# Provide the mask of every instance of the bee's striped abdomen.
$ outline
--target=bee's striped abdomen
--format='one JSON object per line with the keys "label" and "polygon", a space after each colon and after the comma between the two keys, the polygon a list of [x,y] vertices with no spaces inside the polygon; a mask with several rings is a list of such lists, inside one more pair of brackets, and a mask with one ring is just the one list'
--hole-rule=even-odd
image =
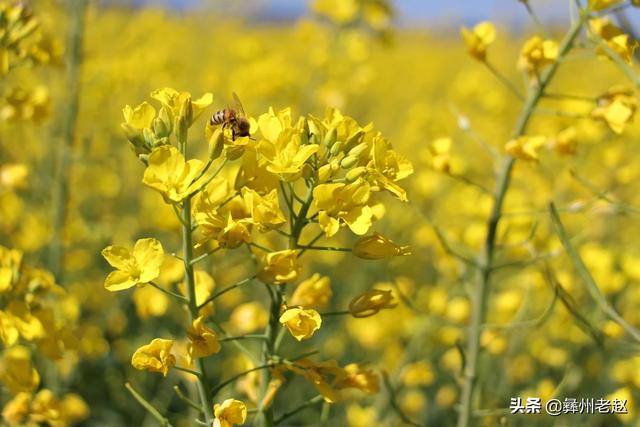
{"label": "bee's striped abdomen", "polygon": [[220,110],[213,114],[213,115],[210,120],[211,125],[219,125],[224,123],[225,122],[226,110],[224,109]]}

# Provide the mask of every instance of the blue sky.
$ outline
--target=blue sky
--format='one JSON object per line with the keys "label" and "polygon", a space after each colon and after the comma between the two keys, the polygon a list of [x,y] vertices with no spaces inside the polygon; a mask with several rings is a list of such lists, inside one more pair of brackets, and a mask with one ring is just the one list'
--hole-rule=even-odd
{"label": "blue sky", "polygon": [[[516,0],[395,0],[394,3],[399,12],[400,23],[414,25],[438,25],[456,27],[462,24],[469,24],[486,19],[491,19],[500,22],[509,22],[515,25],[530,22],[521,3]],[[198,4],[207,4],[216,9],[216,4],[230,6],[239,9],[250,7],[250,13],[256,13],[261,16],[277,18],[293,18],[305,13],[309,0],[132,0],[137,3],[150,4],[163,4],[178,8],[186,8]],[[569,0],[530,0],[531,4],[545,22],[565,19],[568,15]],[[640,23],[640,9],[633,9],[629,14],[635,22]]]}

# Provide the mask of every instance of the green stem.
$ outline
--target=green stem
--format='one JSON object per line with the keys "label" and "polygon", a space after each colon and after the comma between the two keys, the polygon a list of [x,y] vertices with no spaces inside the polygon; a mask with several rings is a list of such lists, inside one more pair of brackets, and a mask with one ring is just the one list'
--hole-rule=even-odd
{"label": "green stem", "polygon": [[178,385],[174,385],[173,389],[174,389],[175,392],[179,399],[186,403],[186,404],[200,413],[202,413],[202,408],[183,394]]}
{"label": "green stem", "polygon": [[129,382],[125,383],[125,387],[130,393],[138,402],[142,406],[155,418],[162,427],[171,427],[169,420],[163,416],[160,412],[131,386]]}
{"label": "green stem", "polygon": [[628,323],[609,303],[603,294],[584,263],[582,259],[571,243],[566,231],[561,221],[558,213],[553,203],[550,206],[550,212],[554,228],[561,242],[579,275],[585,283],[591,296],[596,302],[602,311],[618,324],[635,340],[640,342],[640,331]]}
{"label": "green stem", "polygon": [[[480,337],[485,317],[497,234],[499,222],[502,216],[503,203],[509,186],[515,159],[507,156],[499,172],[494,192],[494,201],[491,213],[487,223],[487,232],[476,284],[472,292],[472,311],[467,340],[466,353],[466,360],[457,427],[466,427],[476,424],[471,421],[473,401],[478,378],[477,373],[480,351]],[[578,20],[572,25],[561,44],[558,54],[558,60],[549,66],[538,80],[538,84],[527,98],[514,132],[515,137],[523,135],[538,103],[555,75],[562,60],[572,48],[589,15],[583,12]]]}
{"label": "green stem", "polygon": [[62,127],[62,140],[55,153],[56,163],[52,199],[53,213],[52,224],[53,234],[49,250],[49,268],[59,282],[62,280],[62,267],[64,260],[64,236],[65,224],[67,217],[70,174],[72,163],[72,154],[76,133],[80,93],[80,75],[83,38],[87,0],[67,0],[67,7],[70,18],[65,62],[67,69],[65,88],[66,98],[64,104],[64,115]]}
{"label": "green stem", "polygon": [[[183,223],[182,228],[182,240],[185,276],[188,293],[188,304],[191,321],[198,317],[199,309],[196,300],[195,278],[193,264],[193,249],[191,223],[191,199],[188,197],[183,201],[182,214]],[[197,388],[203,411],[207,425],[211,425],[213,422],[212,399],[207,388],[207,375],[204,363],[201,358],[196,358],[194,362],[195,366],[194,371],[198,373]]]}
{"label": "green stem", "polygon": [[[280,326],[279,321],[281,307],[284,301],[284,287],[279,287],[272,293],[269,287],[268,289],[272,297],[269,322],[265,330],[266,339],[262,350],[262,363],[265,365],[270,363],[277,350],[280,340],[278,339]],[[310,208],[313,197],[313,186],[311,182],[309,186],[306,197],[302,202],[299,212],[296,214],[293,208],[293,199],[287,199],[287,195],[284,184],[281,182],[281,188],[289,210],[291,231],[288,243],[288,249],[297,249],[301,233],[305,225],[307,220],[306,216]],[[271,380],[271,374],[269,370],[264,370],[261,377],[260,403],[256,417],[256,425],[262,427],[272,427],[275,425],[273,409],[263,407],[264,400],[269,390],[269,384]],[[272,285],[266,284],[267,288]]]}
{"label": "green stem", "polygon": [[198,309],[200,309],[224,294],[245,284],[253,280],[256,276],[254,275],[225,288],[216,293],[212,295],[199,305],[198,304]]}
{"label": "green stem", "polygon": [[309,407],[314,405],[319,402],[323,401],[323,395],[318,395],[305,402],[296,408],[292,410],[285,413],[281,416],[275,421],[275,425],[278,425],[287,419],[304,410]]}
{"label": "green stem", "polygon": [[166,289],[157,284],[153,282],[151,282],[147,283],[156,289],[174,298],[180,302],[181,303],[186,303],[188,300],[184,296]]}

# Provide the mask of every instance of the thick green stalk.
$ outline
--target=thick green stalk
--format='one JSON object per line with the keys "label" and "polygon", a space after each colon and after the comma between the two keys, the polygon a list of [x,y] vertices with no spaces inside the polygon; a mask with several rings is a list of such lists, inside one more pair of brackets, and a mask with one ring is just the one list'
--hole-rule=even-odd
{"label": "thick green stalk", "polygon": [[[272,294],[272,298],[269,322],[265,330],[265,335],[267,338],[263,346],[262,353],[262,364],[268,364],[276,353],[280,340],[278,339],[280,328],[279,320],[281,307],[284,301],[284,289],[280,287],[273,291],[269,290]],[[306,217],[310,208],[313,197],[313,184],[309,184],[308,191],[299,211],[296,215],[293,208],[293,201],[288,203],[290,219],[290,235],[288,243],[288,249],[299,249],[298,242],[303,229],[306,224]],[[256,419],[256,425],[260,427],[272,427],[278,424],[274,420],[274,414],[271,407],[265,409],[260,406]],[[271,377],[269,370],[262,371],[260,398],[261,405],[269,390],[269,384]],[[285,185],[281,186],[284,194]],[[284,197],[288,198],[285,192]],[[272,286],[269,283],[265,286]]]}
{"label": "thick green stalk", "polygon": [[[472,293],[472,310],[465,353],[466,359],[457,427],[465,427],[476,424],[471,422],[472,409],[477,380],[477,372],[480,350],[480,337],[485,319],[496,241],[497,230],[502,214],[504,200],[508,190],[515,159],[509,156],[505,159],[497,177],[494,193],[494,201],[491,213],[487,223],[487,231],[478,274],[478,279]],[[523,135],[535,110],[547,87],[554,77],[563,57],[571,50],[589,14],[583,13],[579,19],[574,23],[566,35],[559,49],[557,61],[552,64],[541,77],[537,85],[530,94],[527,99],[515,128],[514,137],[518,137]]]}
{"label": "thick green stalk", "polygon": [[67,5],[69,20],[69,24],[65,63],[66,63],[66,71],[65,92],[67,96],[64,100],[62,130],[62,138],[55,153],[55,166],[52,193],[52,226],[53,234],[49,250],[49,268],[59,282],[61,278],[64,258],[64,231],[67,214],[68,193],[72,154],[75,137],[79,107],[80,85],[80,74],[84,26],[87,0],[68,0]]}
{"label": "thick green stalk", "polygon": [[[195,276],[192,262],[193,254],[192,231],[190,226],[191,222],[191,200],[189,196],[183,201],[182,214],[182,240],[185,274],[185,279],[188,291],[188,306],[191,320],[197,319],[199,310],[196,299]],[[194,362],[195,364],[195,370],[198,374],[197,388],[203,411],[207,425],[211,425],[213,421],[212,401],[207,386],[207,375],[203,360],[197,357]]]}

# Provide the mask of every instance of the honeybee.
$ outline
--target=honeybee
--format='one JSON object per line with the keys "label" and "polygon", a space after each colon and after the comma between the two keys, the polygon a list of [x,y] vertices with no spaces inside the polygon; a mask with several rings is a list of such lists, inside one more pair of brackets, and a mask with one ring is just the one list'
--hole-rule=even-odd
{"label": "honeybee", "polygon": [[232,133],[232,139],[234,140],[238,137],[250,136],[250,123],[246,117],[241,103],[236,93],[232,92],[233,100],[232,106],[218,111],[211,116],[210,121],[210,125],[222,125],[223,129],[230,128]]}

